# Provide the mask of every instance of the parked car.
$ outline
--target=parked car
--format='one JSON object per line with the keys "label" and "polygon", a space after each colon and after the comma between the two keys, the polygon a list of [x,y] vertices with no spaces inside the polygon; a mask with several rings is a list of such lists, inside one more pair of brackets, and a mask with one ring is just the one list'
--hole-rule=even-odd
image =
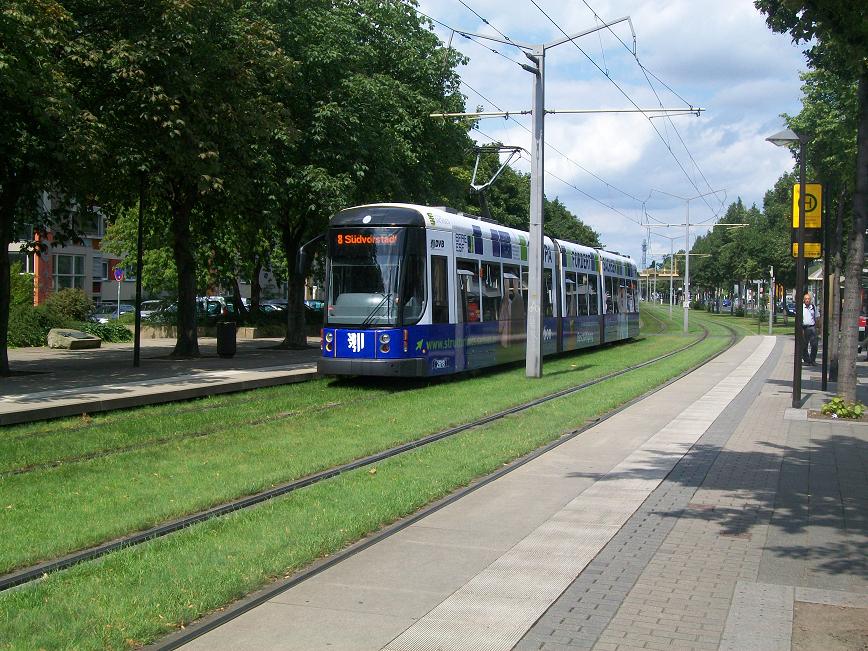
{"label": "parked car", "polygon": [[140,310],[141,312],[141,317],[144,319],[151,317],[157,313],[163,311],[166,306],[165,302],[160,300],[145,300],[147,301],[142,301]]}
{"label": "parked car", "polygon": [[103,303],[98,306],[91,315],[90,320],[99,323],[105,324],[121,315],[136,311],[133,305],[120,303],[120,306],[107,303]]}
{"label": "parked car", "polygon": [[731,306],[731,300],[726,298],[722,300],[721,304],[722,308],[729,309]]}
{"label": "parked car", "polygon": [[317,300],[304,300],[305,305],[314,310],[324,310],[325,305],[323,301]]}

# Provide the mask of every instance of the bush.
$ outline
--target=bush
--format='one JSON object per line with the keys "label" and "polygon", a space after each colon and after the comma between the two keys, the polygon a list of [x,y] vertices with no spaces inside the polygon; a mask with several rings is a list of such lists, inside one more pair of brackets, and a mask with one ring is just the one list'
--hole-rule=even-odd
{"label": "bush", "polygon": [[823,414],[830,415],[834,418],[861,419],[865,409],[864,405],[858,402],[852,403],[846,403],[842,397],[838,396],[822,406],[821,411]]}
{"label": "bush", "polygon": [[12,264],[10,272],[11,276],[11,296],[10,305],[33,305],[34,283],[33,274],[29,273],[23,273],[23,268],[21,264],[17,262]]}
{"label": "bush", "polygon": [[49,295],[45,302],[45,306],[47,310],[55,315],[61,322],[78,321],[84,321],[88,319],[93,310],[93,304],[90,298],[89,299],[81,289],[68,288],[60,290]]}
{"label": "bush", "polygon": [[106,342],[113,343],[120,343],[132,341],[134,336],[132,332],[122,324],[115,320],[104,324],[91,322],[83,322],[72,324],[74,328],[98,337]]}
{"label": "bush", "polygon": [[745,309],[742,307],[736,307],[734,310],[734,316],[739,317],[744,317],[745,315]]}
{"label": "bush", "polygon": [[9,347],[22,347],[43,346],[47,344],[47,335],[49,330],[56,327],[63,327],[64,323],[58,316],[43,306],[23,305],[11,305],[9,323],[7,331]]}

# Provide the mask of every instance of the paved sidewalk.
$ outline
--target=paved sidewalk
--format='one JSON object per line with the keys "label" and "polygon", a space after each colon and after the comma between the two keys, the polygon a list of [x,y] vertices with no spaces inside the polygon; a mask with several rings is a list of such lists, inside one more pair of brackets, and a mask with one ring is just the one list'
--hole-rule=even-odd
{"label": "paved sidewalk", "polygon": [[275,348],[282,339],[238,340],[236,356],[226,359],[217,356],[215,338],[199,338],[201,358],[175,361],[169,357],[175,343],[174,338],[142,341],[140,368],[132,367],[132,344],[105,344],[101,349],[73,351],[38,348],[10,349],[9,354],[13,376],[0,379],[0,425],[165,402],[307,380],[316,376],[316,361],[320,354],[318,338],[309,338],[307,350],[283,350]]}
{"label": "paved sidewalk", "polygon": [[[752,336],[704,367],[538,458],[186,645],[190,649],[476,649],[757,649],[864,648],[868,641],[868,482],[868,425],[789,418],[792,341]],[[820,404],[815,393],[806,402]]]}
{"label": "paved sidewalk", "polygon": [[[792,347],[778,359],[766,380],[761,372],[703,436],[608,545],[515,647],[521,650],[594,649],[600,651],[644,649],[865,649],[868,642],[868,520],[868,424],[809,420],[791,411]],[[819,392],[808,395],[806,407],[817,408],[823,403]],[[822,621],[833,623],[826,636],[816,630]],[[806,383],[811,392],[815,377]]]}

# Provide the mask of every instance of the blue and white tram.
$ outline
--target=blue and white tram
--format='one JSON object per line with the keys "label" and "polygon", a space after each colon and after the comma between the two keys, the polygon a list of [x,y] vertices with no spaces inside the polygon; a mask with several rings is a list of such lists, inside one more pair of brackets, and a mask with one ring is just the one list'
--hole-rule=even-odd
{"label": "blue and white tram", "polygon": [[[326,375],[439,376],[519,360],[525,357],[529,234],[487,222],[447,209],[405,204],[377,204],[349,208],[332,217],[328,231],[327,295],[319,372]],[[630,258],[568,242],[544,238],[543,353],[548,355],[635,337],[639,332],[637,268]]]}

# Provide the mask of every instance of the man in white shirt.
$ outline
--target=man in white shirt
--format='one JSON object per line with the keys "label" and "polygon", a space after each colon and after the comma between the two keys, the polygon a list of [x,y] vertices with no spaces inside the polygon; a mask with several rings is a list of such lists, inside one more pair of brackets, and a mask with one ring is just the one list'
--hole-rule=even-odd
{"label": "man in white shirt", "polygon": [[803,313],[802,317],[803,341],[802,357],[805,364],[811,366],[816,364],[816,358],[818,342],[817,332],[818,314],[810,293],[805,293],[803,299]]}

